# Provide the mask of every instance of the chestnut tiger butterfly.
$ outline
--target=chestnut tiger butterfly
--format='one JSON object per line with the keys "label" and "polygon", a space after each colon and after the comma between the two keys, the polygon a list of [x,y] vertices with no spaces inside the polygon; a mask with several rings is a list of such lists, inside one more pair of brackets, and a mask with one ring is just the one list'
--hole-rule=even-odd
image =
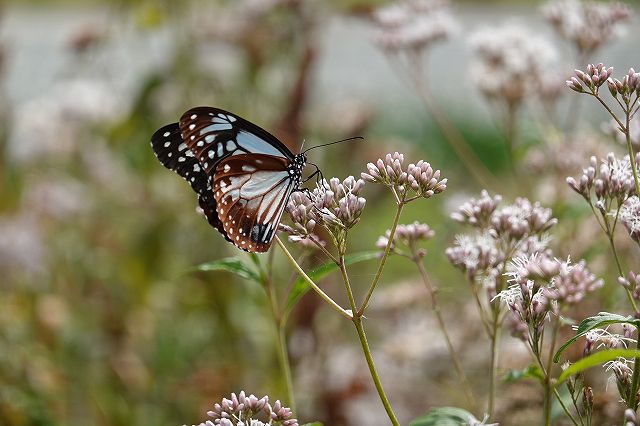
{"label": "chestnut tiger butterfly", "polygon": [[[290,196],[295,191],[301,191],[302,173],[307,161],[305,152],[295,154],[273,135],[256,125],[232,113],[214,107],[196,107],[184,113],[179,122],[166,125],[155,132],[151,140],[152,149],[161,163],[187,180],[198,196],[198,201],[209,223],[222,234],[224,238],[243,250],[253,252],[264,252],[269,249]],[[307,179],[319,173],[316,165],[316,172]]]}

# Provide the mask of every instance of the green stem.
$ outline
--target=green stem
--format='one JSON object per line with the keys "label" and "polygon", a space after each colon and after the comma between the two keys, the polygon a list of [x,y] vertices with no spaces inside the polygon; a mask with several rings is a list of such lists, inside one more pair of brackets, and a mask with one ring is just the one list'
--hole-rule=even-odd
{"label": "green stem", "polygon": [[[553,392],[564,411],[574,425],[575,426],[579,426],[573,415],[571,413],[568,408],[564,403],[558,391],[554,386],[553,388]],[[582,424],[582,419],[581,422]]]}
{"label": "green stem", "polygon": [[559,316],[556,318],[552,327],[551,341],[549,347],[549,351],[546,368],[546,372],[544,382],[544,406],[545,424],[550,424],[551,420],[551,407],[552,403],[551,392],[553,386],[551,382],[551,371],[553,364],[553,357],[557,335],[560,325]]}
{"label": "green stem", "polygon": [[[632,378],[631,399],[629,408],[635,411],[637,408],[638,403],[637,396],[639,388],[640,382],[640,358],[635,358],[634,363],[634,369]],[[637,337],[637,343],[636,348],[640,350],[640,334]]]}
{"label": "green stem", "polygon": [[[619,258],[617,252],[612,234],[608,232],[607,235],[617,267],[618,271],[620,277],[624,277],[624,275]],[[638,313],[637,305],[630,290],[628,288],[624,287],[627,297],[629,301],[633,308],[634,312]]]}
{"label": "green stem", "polygon": [[626,112],[626,121],[625,132],[626,140],[629,156],[629,158],[633,173],[636,192],[636,195],[640,197],[640,182],[638,178],[637,166],[636,165],[635,155],[631,141],[630,132],[630,121],[631,115],[629,109]]}
{"label": "green stem", "polygon": [[[390,403],[385,393],[378,375],[366,337],[362,322],[362,315],[355,315],[352,319],[358,334],[363,352],[370,371],[370,373],[382,403],[391,421],[394,426],[399,426],[399,423],[393,411]],[[341,252],[338,265],[345,285],[352,311],[355,312],[356,308],[355,302],[344,260],[344,253]]]}
{"label": "green stem", "polygon": [[404,206],[404,200],[400,198],[400,201],[397,205],[396,213],[395,215],[386,247],[373,280],[363,302],[361,307],[358,311],[356,316],[362,316],[367,308],[373,293],[380,278],[394,241],[395,232]]}
{"label": "green stem", "polygon": [[450,121],[438,102],[434,99],[429,89],[428,85],[424,84],[422,76],[422,65],[419,59],[414,61],[409,73],[417,89],[417,93],[448,143],[467,169],[482,187],[495,190],[501,187],[500,183],[470,147],[468,143],[456,127]]}
{"label": "green stem", "polygon": [[288,400],[289,406],[294,413],[297,413],[293,387],[292,377],[286,341],[285,324],[281,323],[277,325],[278,330],[277,337],[279,349],[278,353],[282,369],[285,377],[285,381],[287,389]]}
{"label": "green stem", "polygon": [[371,375],[380,398],[389,418],[393,426],[399,426],[400,424],[397,419],[389,401],[385,393],[376,369],[374,363],[362,323],[362,316],[354,316],[352,320],[358,333],[360,341]]}
{"label": "green stem", "polygon": [[475,412],[477,409],[477,402],[473,394],[472,390],[461,363],[454,348],[446,327],[446,324],[442,315],[437,298],[437,289],[433,286],[422,261],[421,258],[416,255],[414,250],[414,254],[412,259],[417,266],[426,287],[430,295],[432,309],[437,319],[439,327],[445,339],[447,347],[455,369],[464,391],[468,402]]}
{"label": "green stem", "polygon": [[498,351],[498,346],[500,334],[499,327],[499,308],[493,307],[493,317],[491,327],[491,333],[490,337],[491,343],[491,353],[490,376],[489,391],[488,412],[489,418],[493,418],[494,412],[496,389],[497,383]]}
{"label": "green stem", "polygon": [[347,272],[345,263],[344,254],[341,254],[337,263],[342,275],[343,280],[345,285],[349,302],[352,312],[356,312],[356,305],[355,300]]}
{"label": "green stem", "polygon": [[621,130],[625,131],[625,126],[615,114],[612,110],[597,93],[588,93],[591,95],[595,97],[607,111],[609,113],[619,126]]}
{"label": "green stem", "polygon": [[273,252],[270,251],[267,266],[267,270],[264,282],[265,290],[267,294],[270,304],[273,319],[276,330],[276,335],[278,350],[278,356],[281,368],[285,378],[286,391],[288,399],[289,406],[294,413],[297,413],[293,387],[291,369],[287,348],[285,328],[286,320],[281,313],[278,305],[276,292],[274,286],[272,285],[273,271],[272,267],[273,263]]}
{"label": "green stem", "polygon": [[284,253],[289,261],[294,267],[298,272],[299,274],[316,292],[323,299],[335,310],[350,320],[353,318],[353,314],[348,312],[339,305],[318,286],[304,271],[296,261],[283,243],[276,234],[275,239],[276,241]]}
{"label": "green stem", "polygon": [[[534,359],[538,364],[542,372],[545,381],[549,380],[549,382],[551,385],[548,389],[552,390],[557,399],[564,411],[567,416],[575,426],[579,426],[573,415],[571,413],[568,408],[564,403],[556,387],[552,384],[545,366],[542,361],[539,353],[535,352],[533,346],[529,344],[527,346]],[[551,405],[550,394],[548,399],[547,397],[547,387],[545,387],[545,409],[544,418],[547,419],[547,415],[546,411],[548,406],[549,412],[549,422],[550,422],[550,413]],[[546,423],[544,425],[548,425],[551,423]]]}
{"label": "green stem", "polygon": [[504,131],[507,144],[507,148],[509,159],[511,163],[511,167],[514,174],[517,174],[515,153],[517,138],[517,120],[518,104],[511,102],[508,103],[505,121],[505,127]]}

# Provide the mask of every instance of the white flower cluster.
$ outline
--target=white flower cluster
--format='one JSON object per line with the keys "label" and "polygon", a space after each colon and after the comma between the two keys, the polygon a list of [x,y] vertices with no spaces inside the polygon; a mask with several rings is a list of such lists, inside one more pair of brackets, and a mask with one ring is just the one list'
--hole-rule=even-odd
{"label": "white flower cluster", "polygon": [[549,68],[557,56],[555,48],[546,39],[539,35],[525,30],[522,26],[513,24],[506,24],[501,26],[481,29],[475,32],[469,39],[474,55],[470,74],[476,86],[488,98],[494,100],[503,100],[510,103],[516,103],[521,101],[529,94],[537,90],[549,74]]}
{"label": "white flower cluster", "polygon": [[373,17],[379,28],[376,40],[379,45],[386,50],[395,51],[406,49],[417,51],[449,38],[458,30],[458,25],[450,13],[448,1],[442,0],[409,0],[407,1],[399,1],[390,5],[379,8],[374,12]]}
{"label": "white flower cluster", "polygon": [[607,3],[592,1],[570,0],[555,0],[546,4],[543,8],[543,13],[546,18],[553,26],[560,36],[573,43],[578,51],[592,53],[604,44],[613,41],[620,36],[631,17],[631,9],[623,3],[616,1]]}

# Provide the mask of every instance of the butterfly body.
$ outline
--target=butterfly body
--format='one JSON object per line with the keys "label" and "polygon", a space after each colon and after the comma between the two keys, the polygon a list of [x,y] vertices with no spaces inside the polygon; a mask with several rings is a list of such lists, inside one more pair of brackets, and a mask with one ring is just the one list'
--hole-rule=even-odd
{"label": "butterfly body", "polygon": [[163,127],[154,133],[151,143],[154,152],[162,164],[187,180],[198,196],[199,204],[208,220],[227,240],[243,250],[254,252],[263,252],[269,249],[290,195],[300,189],[306,158],[304,153],[295,154],[275,137],[260,127],[229,112],[211,107],[197,107],[186,112],[178,122]]}

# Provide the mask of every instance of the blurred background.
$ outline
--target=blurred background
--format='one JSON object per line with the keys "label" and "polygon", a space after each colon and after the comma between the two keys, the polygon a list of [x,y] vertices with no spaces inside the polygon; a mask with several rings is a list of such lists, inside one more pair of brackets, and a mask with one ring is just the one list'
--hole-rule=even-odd
{"label": "blurred background", "polygon": [[[554,240],[560,254],[588,258],[598,274],[614,282],[605,241],[578,196],[565,189],[564,177],[579,174],[591,155],[616,147],[607,134],[605,114],[585,103],[573,127],[581,130],[576,144],[550,147],[538,113],[548,106],[559,121],[570,115],[572,94],[563,85],[572,69],[603,61],[621,73],[640,64],[637,46],[640,28],[633,19],[601,49],[579,53],[560,35],[538,1],[453,1],[436,21],[442,33],[425,35],[420,55],[401,56],[375,16],[375,9],[390,2],[360,0],[60,1],[3,1],[0,20],[0,425],[134,425],[198,423],[213,403],[238,390],[286,399],[264,290],[224,272],[199,272],[194,267],[206,261],[243,254],[230,245],[196,212],[197,201],[188,185],[157,162],[148,143],[154,131],[196,105],[210,105],[233,111],[288,141],[310,146],[358,135],[366,139],[313,151],[310,158],[329,176],[359,176],[369,162],[391,151],[403,151],[411,161],[426,160],[450,179],[444,195],[409,206],[402,222],[426,221],[438,234],[428,245],[427,266],[439,286],[454,337],[479,395],[485,385],[486,343],[474,327],[475,316],[463,276],[448,263],[444,251],[460,228],[447,217],[463,201],[483,189],[446,141],[432,108],[444,114],[499,183],[504,197],[527,196],[553,208],[561,224]],[[369,316],[373,352],[394,407],[403,423],[436,405],[465,405],[417,274],[404,259],[391,259]],[[325,425],[387,425],[358,347],[356,334],[309,293],[293,313],[287,332],[300,419],[324,421]],[[541,39],[534,56],[549,85],[547,98],[538,99],[536,108],[522,107],[517,118],[517,147],[511,151],[496,99],[482,83],[477,65],[479,46],[489,42],[476,33],[505,25]],[[353,251],[370,250],[391,223],[394,205],[385,192],[371,185],[366,188],[367,207],[349,242]],[[541,399],[535,384],[517,383],[498,402],[501,424],[536,424]],[[511,355],[504,369],[524,366],[525,346],[506,335],[504,345]],[[616,303],[612,285],[575,317],[579,319]],[[354,288],[363,293],[374,270],[373,262],[353,266]],[[274,254],[281,288],[286,287],[292,272],[279,253]],[[330,275],[323,282],[324,289],[345,305],[342,285]],[[604,395],[601,411],[617,419],[616,394]],[[431,109],[415,89],[418,80],[431,87]],[[304,266],[312,267],[326,261],[320,253],[307,253]],[[535,97],[525,93],[523,104]]]}

